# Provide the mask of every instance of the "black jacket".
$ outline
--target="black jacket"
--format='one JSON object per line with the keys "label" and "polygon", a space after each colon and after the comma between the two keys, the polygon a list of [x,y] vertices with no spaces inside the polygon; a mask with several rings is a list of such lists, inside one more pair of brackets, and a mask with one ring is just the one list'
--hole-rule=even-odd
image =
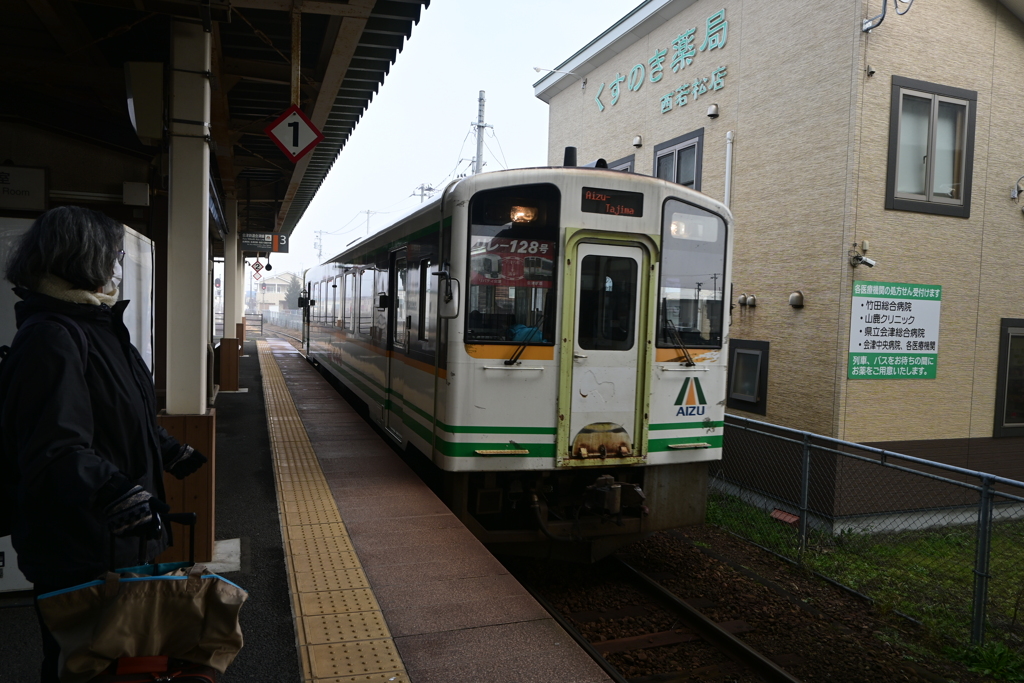
{"label": "black jacket", "polygon": [[[42,311],[57,312],[76,320],[88,340],[88,361],[83,369],[79,340],[61,322],[44,320],[29,327],[4,362],[0,380],[0,446],[4,472],[14,473],[3,482],[3,494],[15,502],[12,539],[22,573],[37,585],[68,586],[95,578],[109,568],[111,539],[95,494],[117,471],[163,500],[163,459],[173,457],[181,445],[156,423],[157,406],[151,374],[132,342],[121,317],[128,302],[119,302],[112,308],[105,305],[76,304],[19,289],[15,292],[24,299],[15,306],[19,328],[31,315]],[[115,564],[120,567],[138,564],[139,543],[137,538],[116,539]],[[151,559],[168,545],[166,537],[148,544],[146,560]]]}

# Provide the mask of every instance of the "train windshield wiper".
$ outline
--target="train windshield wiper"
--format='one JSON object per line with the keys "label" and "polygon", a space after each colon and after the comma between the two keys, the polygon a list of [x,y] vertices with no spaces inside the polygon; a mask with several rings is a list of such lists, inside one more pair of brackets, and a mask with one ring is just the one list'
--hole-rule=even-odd
{"label": "train windshield wiper", "polygon": [[518,361],[530,342],[539,340],[535,338],[540,334],[540,340],[543,340],[542,326],[546,313],[540,316],[533,328],[527,335],[526,339],[524,339],[516,349],[511,357],[505,360],[504,364],[508,366],[515,365]]}
{"label": "train windshield wiper", "polygon": [[673,321],[666,316],[663,317],[667,325],[666,329],[671,337],[671,342],[675,347],[681,351],[681,355],[677,356],[673,361],[685,362],[686,366],[691,367],[696,366],[687,348],[683,342],[680,334]]}

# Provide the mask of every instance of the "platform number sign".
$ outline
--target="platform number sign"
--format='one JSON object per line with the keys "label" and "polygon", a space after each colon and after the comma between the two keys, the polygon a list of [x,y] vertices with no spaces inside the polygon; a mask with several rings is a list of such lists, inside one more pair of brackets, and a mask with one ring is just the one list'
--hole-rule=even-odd
{"label": "platform number sign", "polygon": [[263,130],[286,155],[292,162],[296,162],[314,148],[324,137],[297,105],[293,105]]}

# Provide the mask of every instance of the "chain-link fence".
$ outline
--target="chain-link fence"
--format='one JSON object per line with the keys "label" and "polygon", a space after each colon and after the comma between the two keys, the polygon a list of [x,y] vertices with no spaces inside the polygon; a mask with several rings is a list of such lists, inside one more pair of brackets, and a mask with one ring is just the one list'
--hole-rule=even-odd
{"label": "chain-link fence", "polygon": [[723,460],[710,463],[708,521],[872,598],[881,609],[894,610],[921,622],[935,634],[962,644],[980,644],[987,635],[1012,646],[1024,643],[1024,483],[739,417],[727,416]]}

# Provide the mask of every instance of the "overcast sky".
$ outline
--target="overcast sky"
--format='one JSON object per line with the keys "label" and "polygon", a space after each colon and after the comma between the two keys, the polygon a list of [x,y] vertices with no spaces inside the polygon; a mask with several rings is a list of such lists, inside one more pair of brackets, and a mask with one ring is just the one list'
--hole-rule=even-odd
{"label": "overcast sky", "polygon": [[274,274],[296,272],[319,263],[314,243],[317,231],[323,231],[322,261],[341,251],[348,243],[367,234],[367,213],[371,234],[421,201],[413,194],[421,183],[440,188],[457,173],[468,173],[476,142],[469,125],[477,119],[479,90],[486,93],[485,121],[493,126],[485,136],[484,171],[546,165],[548,105],[533,96],[533,84],[544,75],[533,67],[555,68],[637,6],[641,0],[432,0],[386,78],[293,234],[288,255],[273,255]]}

